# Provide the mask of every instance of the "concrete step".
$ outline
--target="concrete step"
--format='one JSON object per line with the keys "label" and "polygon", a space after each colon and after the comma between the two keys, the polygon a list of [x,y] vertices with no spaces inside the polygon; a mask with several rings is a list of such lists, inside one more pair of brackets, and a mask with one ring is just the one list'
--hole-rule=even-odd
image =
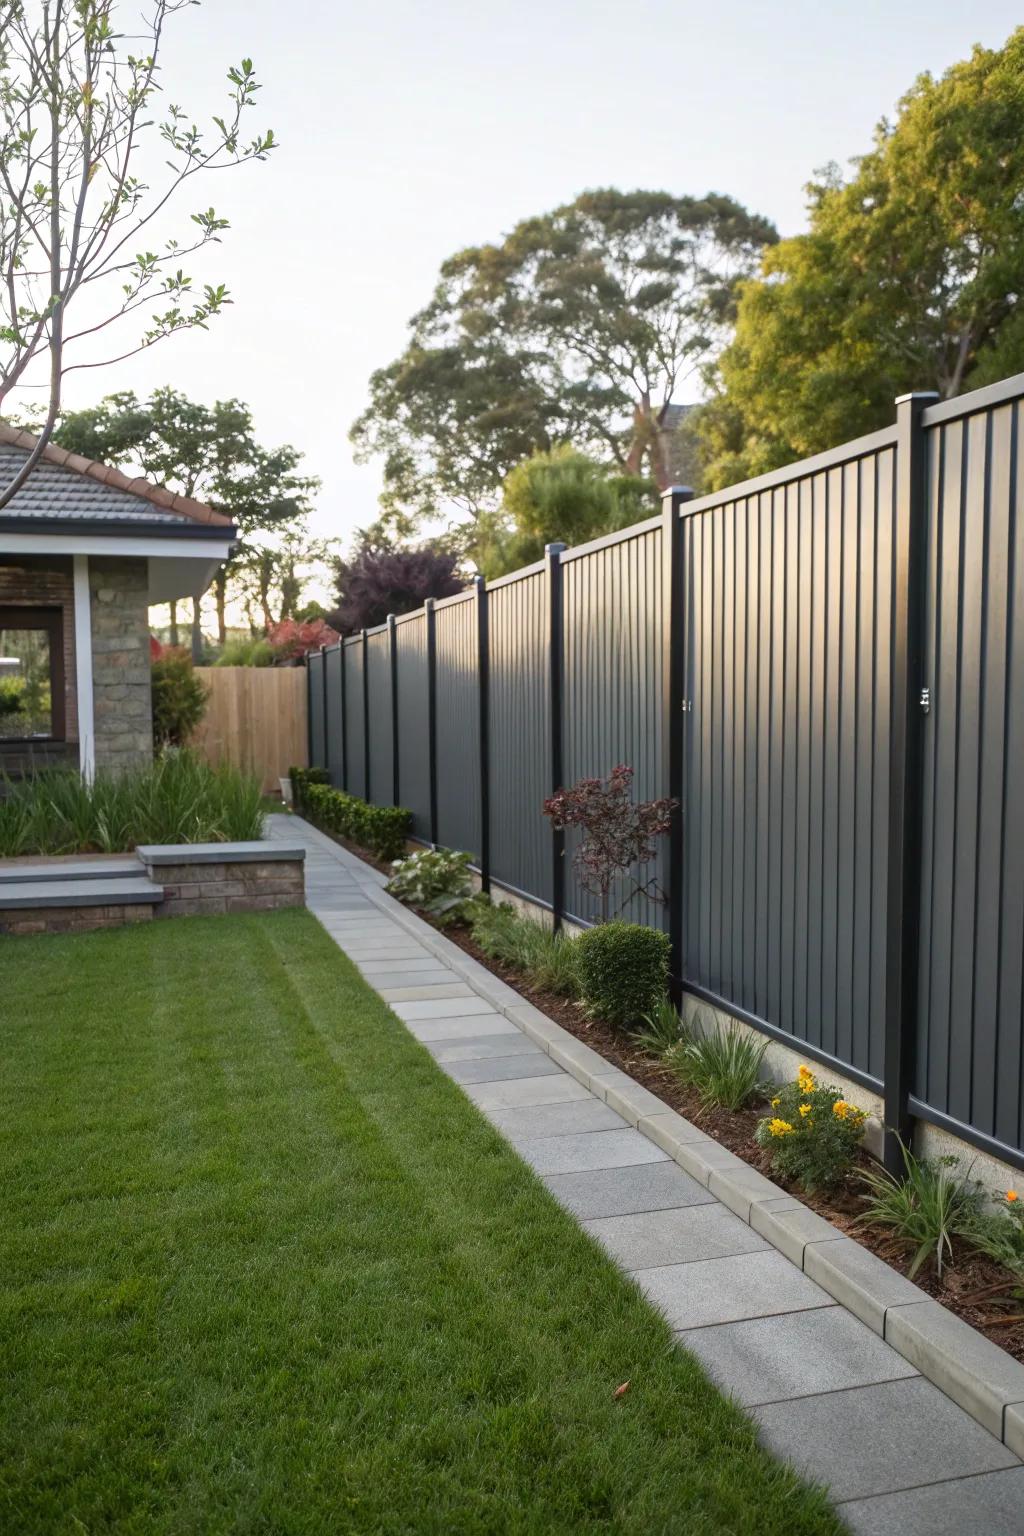
{"label": "concrete step", "polygon": [[8,863],[0,861],[0,886],[25,883],[38,884],[54,882],[113,880],[135,879],[144,876],[145,872],[138,858],[133,856],[122,858],[69,860],[65,862],[43,861],[20,861]]}
{"label": "concrete step", "polygon": [[11,882],[0,880],[0,911],[46,908],[119,906],[161,902],[164,888],[149,881],[141,874],[135,878],[109,879],[75,879]]}

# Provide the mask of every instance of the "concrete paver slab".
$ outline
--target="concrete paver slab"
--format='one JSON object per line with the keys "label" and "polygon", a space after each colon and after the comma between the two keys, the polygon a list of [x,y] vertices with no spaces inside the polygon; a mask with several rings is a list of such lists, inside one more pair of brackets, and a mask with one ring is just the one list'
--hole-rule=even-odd
{"label": "concrete paver slab", "polygon": [[770,1251],[769,1245],[744,1222],[716,1202],[672,1210],[594,1219],[585,1223],[586,1228],[624,1269],[631,1271],[760,1251]]}
{"label": "concrete paver slab", "polygon": [[716,1204],[714,1197],[673,1162],[667,1159],[661,1162],[607,1169],[551,1175],[545,1179],[547,1186],[559,1201],[582,1221],[594,1218],[611,1217],[640,1212],[668,1210],[697,1204]]}
{"label": "concrete paver slab", "polygon": [[638,1284],[677,1330],[693,1328],[821,1306],[835,1305],[829,1296],[776,1251],[772,1250],[648,1269],[635,1272]]}

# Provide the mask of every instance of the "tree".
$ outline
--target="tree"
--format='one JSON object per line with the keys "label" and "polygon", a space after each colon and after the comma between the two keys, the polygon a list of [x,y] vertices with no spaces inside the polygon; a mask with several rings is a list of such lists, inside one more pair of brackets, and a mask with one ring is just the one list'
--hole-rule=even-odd
{"label": "tree", "polygon": [[956,64],[939,79],[923,73],[900,102],[896,121],[879,123],[872,150],[857,161],[848,181],[832,165],[810,187],[810,230],[767,251],[761,277],[742,286],[734,340],[720,358],[720,396],[700,414],[710,484],[716,487],[791,461],[889,423],[895,396],[913,389],[936,389],[945,399],[1024,368],[1024,32],[1021,27],[1001,50],[975,49],[969,59]]}
{"label": "tree", "polygon": [[513,469],[504,481],[502,506],[496,514],[482,514],[472,530],[467,549],[482,572],[491,578],[506,574],[541,558],[546,543],[562,542],[570,546],[632,524],[658,511],[657,490],[653,481],[630,475],[608,473],[607,468],[565,444],[547,453],[538,452]]}
{"label": "tree", "polygon": [[[280,617],[287,617],[298,594],[294,586],[301,553],[311,542],[303,524],[319,480],[297,473],[303,455],[291,445],[266,450],[256,441],[250,408],[237,399],[202,405],[165,385],[143,402],[131,391],[108,396],[97,406],[66,414],[53,436],[63,448],[119,467],[128,464],[168,488],[200,500],[231,517],[240,531],[239,548],[230,562],[218,570],[215,581],[219,643],[225,643],[227,586],[230,577],[244,571],[248,577],[262,559],[257,587],[262,583],[266,624],[275,621],[269,609],[269,594],[283,569],[287,591]],[[198,594],[193,620],[194,651],[198,640]],[[177,644],[177,616],[172,604],[172,644]]]}
{"label": "tree", "polygon": [[337,562],[336,568],[339,604],[336,610],[327,616],[328,623],[343,635],[384,623],[389,614],[400,615],[421,606],[427,597],[441,598],[454,595],[466,585],[456,572],[457,556],[428,543],[418,548],[395,548],[368,541],[364,536],[351,560]]}
{"label": "tree", "polygon": [[[153,0],[147,21],[134,20],[131,36],[116,31],[114,0],[44,0],[40,19],[30,19],[24,0],[0,0],[0,350],[0,408],[36,358],[49,354],[49,405],[38,443],[11,483],[0,491],[0,508],[7,504],[37,463],[59,417],[63,377],[74,368],[106,366],[180,331],[206,327],[230,300],[226,286],[205,284],[199,296],[179,262],[219,238],[229,223],[210,207],[192,213],[186,238],[154,237],[154,220],[163,221],[169,204],[202,173],[265,158],[276,145],[271,131],[243,141],[242,120],[260,89],[248,58],[228,70],[229,107],[225,117],[213,117],[214,133],[205,135],[179,106],[170,102],[162,122],[153,119],[165,25],[192,0]],[[111,341],[116,356],[65,363],[65,352],[72,344],[94,338],[154,304],[140,339]],[[152,186],[138,176],[139,155],[156,131],[166,174]],[[83,315],[74,332],[68,319],[72,306]]]}
{"label": "tree", "polygon": [[754,270],[762,249],[777,238],[773,226],[725,196],[673,197],[666,193],[607,189],[585,193],[569,204],[519,224],[501,244],[463,250],[445,263],[431,303],[413,319],[411,343],[400,358],[371,377],[371,404],[351,430],[358,457],[384,456],[384,507],[394,516],[437,514],[451,502],[471,514],[493,507],[503,478],[523,459],[567,441],[635,475],[646,465],[659,485],[666,479],[660,427],[673,392],[714,357],[729,333],[737,281]]}
{"label": "tree", "polygon": [[264,632],[285,621],[298,618],[301,599],[314,568],[329,561],[331,550],[330,542],[312,537],[304,518],[300,519],[278,531],[272,538],[256,542],[233,562],[233,574],[243,599],[254,603],[260,615]]}

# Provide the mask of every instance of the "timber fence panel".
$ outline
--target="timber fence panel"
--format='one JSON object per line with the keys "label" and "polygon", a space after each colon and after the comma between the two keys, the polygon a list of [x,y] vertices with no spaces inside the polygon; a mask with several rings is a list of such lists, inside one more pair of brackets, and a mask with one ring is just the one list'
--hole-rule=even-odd
{"label": "timber fence panel", "polygon": [[[197,667],[196,674],[210,693],[205,714],[191,745],[195,751],[212,763],[228,762],[258,777],[264,790],[277,793],[279,779],[286,776],[292,766],[304,766],[308,759],[307,673],[303,668]],[[322,707],[319,714],[322,743]]]}

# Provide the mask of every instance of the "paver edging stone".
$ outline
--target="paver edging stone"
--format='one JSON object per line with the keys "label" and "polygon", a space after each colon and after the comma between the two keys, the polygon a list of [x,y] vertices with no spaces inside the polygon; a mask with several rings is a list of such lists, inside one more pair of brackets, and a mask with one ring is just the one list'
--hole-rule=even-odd
{"label": "paver edging stone", "polygon": [[1024,1459],[1024,1366],[895,1270],[673,1110],[650,1113],[651,1092],[565,1030],[454,944],[383,891],[367,888],[367,897],[470,983],[577,1080],[612,1107],[840,1303],[880,1335],[916,1369],[1017,1455]]}

